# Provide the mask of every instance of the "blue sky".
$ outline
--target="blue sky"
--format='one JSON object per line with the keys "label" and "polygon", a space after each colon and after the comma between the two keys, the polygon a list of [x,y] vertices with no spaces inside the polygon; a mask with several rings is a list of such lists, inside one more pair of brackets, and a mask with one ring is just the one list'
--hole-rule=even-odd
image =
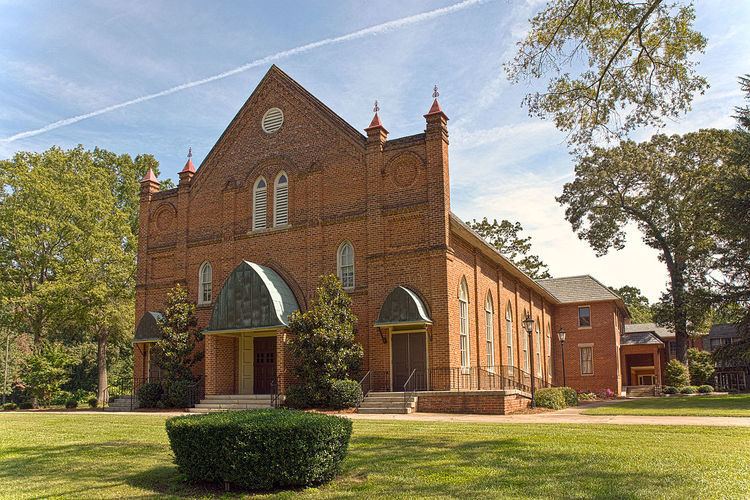
{"label": "blue sky", "polygon": [[[364,129],[371,118],[373,100],[379,99],[382,119],[392,138],[422,132],[433,86],[439,84],[441,104],[450,118],[452,210],[465,219],[485,217],[519,220],[533,237],[535,251],[548,263],[554,276],[590,273],[608,285],[637,285],[653,300],[663,291],[667,274],[653,251],[641,244],[637,231],[632,228],[627,249],[599,258],[574,235],[554,199],[574,170],[563,136],[549,123],[528,116],[520,104],[526,85],[512,86],[506,81],[501,65],[514,54],[514,43],[523,36],[528,20],[544,3],[539,1],[486,0],[458,5],[455,1],[301,2],[162,2],[139,0],[127,2],[0,1],[0,159],[22,150],[43,150],[55,144],[68,148],[80,143],[133,154],[153,153],[161,163],[162,176],[176,177],[190,145],[199,164],[273,61],[355,127]],[[695,100],[692,112],[667,126],[667,132],[684,132],[704,127],[732,127],[731,108],[743,102],[736,77],[750,71],[750,2],[731,0],[697,1],[697,26],[710,40],[698,70],[708,78],[712,88]],[[320,46],[263,62],[231,76],[131,105],[41,133],[8,141],[11,136],[227,71],[320,40]],[[331,39],[384,23],[405,19],[338,42]],[[641,139],[653,132],[645,129],[638,134]]]}

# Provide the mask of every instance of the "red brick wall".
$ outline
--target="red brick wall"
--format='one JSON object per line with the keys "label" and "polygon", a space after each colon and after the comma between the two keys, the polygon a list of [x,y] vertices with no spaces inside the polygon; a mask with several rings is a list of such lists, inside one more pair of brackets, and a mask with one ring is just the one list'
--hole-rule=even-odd
{"label": "red brick wall", "polygon": [[[565,353],[566,385],[580,391],[592,391],[599,392],[610,389],[618,395],[621,389],[619,348],[620,334],[616,334],[615,325],[617,314],[615,302],[596,302],[594,303],[568,304],[556,306],[553,330],[557,331],[561,327],[566,330]],[[579,348],[588,344],[593,344],[593,375],[582,375]],[[591,328],[578,328],[578,307],[582,305],[589,305],[591,309]],[[563,385],[561,350],[557,341],[554,364],[556,385]]]}
{"label": "red brick wall", "polygon": [[417,407],[417,412],[489,414],[508,414],[530,407],[530,398],[517,394],[505,394],[498,392],[485,391],[487,392],[437,392],[429,394],[422,393],[418,396]]}

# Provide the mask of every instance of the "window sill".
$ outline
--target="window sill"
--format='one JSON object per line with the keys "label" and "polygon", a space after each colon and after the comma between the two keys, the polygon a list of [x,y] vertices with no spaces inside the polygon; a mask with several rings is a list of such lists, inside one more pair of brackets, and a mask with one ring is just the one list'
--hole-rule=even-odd
{"label": "window sill", "polygon": [[580,326],[579,325],[578,330],[590,330],[593,328],[590,326]]}

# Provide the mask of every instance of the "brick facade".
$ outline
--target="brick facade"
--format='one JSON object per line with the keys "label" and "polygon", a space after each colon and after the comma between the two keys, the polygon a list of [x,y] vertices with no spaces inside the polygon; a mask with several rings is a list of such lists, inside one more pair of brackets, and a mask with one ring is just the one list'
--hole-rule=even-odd
{"label": "brick facade", "polygon": [[[378,119],[362,135],[274,65],[250,96],[198,169],[182,171],[178,188],[160,192],[155,178],[142,181],[135,318],[164,307],[168,290],[180,282],[197,302],[201,264],[211,263],[214,301],[230,273],[243,259],[270,268],[286,282],[303,311],[312,300],[321,275],[337,272],[337,252],[342,242],[349,241],[354,248],[355,286],[350,292],[358,320],[357,338],[365,350],[364,369],[376,372],[390,386],[391,354],[390,333],[374,325],[386,296],[399,284],[416,292],[428,309],[432,322],[428,327],[427,365],[430,370],[461,368],[459,288],[464,280],[468,291],[469,370],[494,364],[530,370],[525,358],[526,335],[521,323],[528,312],[540,328],[529,348],[536,376],[546,383],[562,383],[556,330],[563,325],[569,333],[566,355],[568,385],[583,389],[620,388],[616,307],[612,302],[592,305],[593,328],[577,332],[572,323],[575,306],[560,305],[556,298],[491,248],[450,212],[448,120],[436,100],[425,118],[425,132],[392,140]],[[206,394],[236,393],[238,386],[238,338],[209,335],[199,348],[205,350],[204,362],[196,367],[196,374],[205,377]],[[274,182],[282,171],[289,179],[288,224],[274,228]],[[480,411],[487,406],[500,413],[524,404],[515,396],[502,403],[468,392],[458,405],[466,411]],[[576,343],[593,341],[595,345],[595,378],[576,377]],[[267,183],[266,229],[253,231],[253,187],[261,176]],[[281,331],[277,337],[277,371],[282,392],[288,386],[290,374],[285,335]],[[265,111],[276,106],[283,111],[283,125],[275,133],[265,133],[260,124]],[[214,303],[197,306],[199,327],[208,325]],[[135,349],[135,377],[143,377],[142,353]],[[489,317],[492,322],[492,342],[487,341]],[[455,404],[444,399],[446,409]],[[509,307],[512,321],[505,319]],[[488,299],[492,314],[487,314]]]}

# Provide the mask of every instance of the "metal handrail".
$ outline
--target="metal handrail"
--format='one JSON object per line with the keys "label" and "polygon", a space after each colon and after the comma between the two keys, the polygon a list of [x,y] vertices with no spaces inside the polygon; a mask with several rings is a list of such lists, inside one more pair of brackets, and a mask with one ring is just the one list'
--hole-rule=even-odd
{"label": "metal handrail", "polygon": [[[368,370],[364,376],[359,383],[360,387],[363,397],[363,399],[368,395],[372,388],[372,384],[371,371]],[[368,385],[367,391],[365,389],[365,381],[367,381]],[[361,400],[359,404],[361,406]]]}
{"label": "metal handrail", "polygon": [[271,407],[278,408],[280,395],[279,393],[277,380],[277,376],[274,374],[272,378],[271,385],[272,390]]}
{"label": "metal handrail", "polygon": [[[408,391],[407,386],[412,380],[417,370],[413,369],[410,375],[407,379],[403,386],[404,394],[404,405],[405,407],[408,402],[408,395],[407,397]],[[415,389],[412,389],[411,394],[412,392],[412,396],[416,391]]]}

